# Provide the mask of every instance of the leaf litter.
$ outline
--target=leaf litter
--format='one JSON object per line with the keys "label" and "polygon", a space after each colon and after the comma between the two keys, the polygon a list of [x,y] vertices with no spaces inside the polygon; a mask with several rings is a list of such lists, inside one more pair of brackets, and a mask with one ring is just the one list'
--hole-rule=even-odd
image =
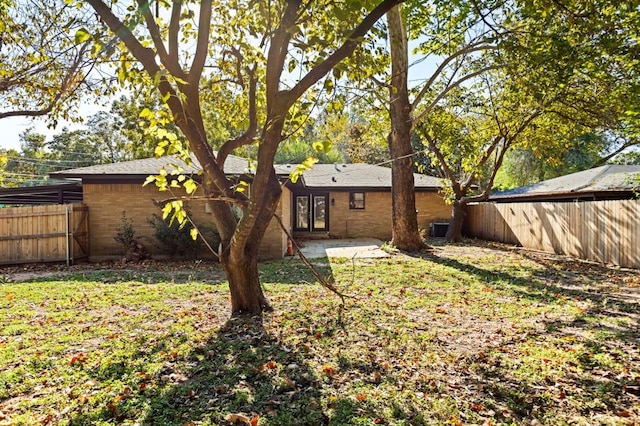
{"label": "leaf litter", "polygon": [[221,269],[216,264],[170,263],[131,266],[87,265],[71,269],[35,267],[27,282],[16,283],[16,268],[0,271],[5,280],[0,286],[0,424],[258,424],[262,425],[375,424],[637,424],[640,420],[640,355],[638,349],[638,273],[494,244],[467,244],[435,247],[431,253],[413,258],[396,252],[392,258],[354,265],[349,260],[321,262],[322,275],[330,275],[341,289],[355,296],[338,315],[339,300],[318,286],[292,259],[262,264],[261,277],[277,311],[254,318],[229,318],[227,288]]}

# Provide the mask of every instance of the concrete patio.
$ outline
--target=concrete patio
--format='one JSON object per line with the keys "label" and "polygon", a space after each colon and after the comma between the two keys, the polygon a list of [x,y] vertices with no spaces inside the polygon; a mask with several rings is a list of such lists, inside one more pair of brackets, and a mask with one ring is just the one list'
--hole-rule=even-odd
{"label": "concrete patio", "polygon": [[346,258],[357,258],[361,259],[368,258],[380,258],[389,257],[390,255],[381,249],[382,241],[372,238],[359,238],[357,239],[329,239],[307,240],[300,242],[301,250],[304,256],[308,258],[335,258],[339,257]]}

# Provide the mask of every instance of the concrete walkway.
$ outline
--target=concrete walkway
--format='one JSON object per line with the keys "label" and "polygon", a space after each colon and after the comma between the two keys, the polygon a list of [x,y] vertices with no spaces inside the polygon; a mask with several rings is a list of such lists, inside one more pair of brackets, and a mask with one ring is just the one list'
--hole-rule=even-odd
{"label": "concrete walkway", "polygon": [[381,249],[382,241],[371,238],[359,238],[357,239],[330,239],[306,240],[301,243],[301,250],[304,256],[308,258],[339,257],[348,258],[380,258],[391,256]]}

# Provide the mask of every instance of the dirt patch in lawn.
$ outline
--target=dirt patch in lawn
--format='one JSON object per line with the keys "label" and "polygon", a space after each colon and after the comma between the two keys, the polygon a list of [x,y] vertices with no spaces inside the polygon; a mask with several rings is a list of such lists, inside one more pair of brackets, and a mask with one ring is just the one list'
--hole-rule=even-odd
{"label": "dirt patch in lawn", "polygon": [[224,279],[224,272],[222,268],[217,262],[196,260],[197,261],[159,261],[149,260],[138,263],[124,262],[83,263],[69,266],[62,264],[53,263],[18,265],[0,267],[0,282],[11,282],[40,281],[48,279],[58,280],[70,277],[80,277],[84,276],[88,279],[94,278],[98,279],[102,276],[112,276],[115,271],[122,280],[133,280],[142,277],[151,278],[155,275],[163,280],[172,279],[177,282],[183,282],[197,280],[203,280],[209,282],[218,282]]}

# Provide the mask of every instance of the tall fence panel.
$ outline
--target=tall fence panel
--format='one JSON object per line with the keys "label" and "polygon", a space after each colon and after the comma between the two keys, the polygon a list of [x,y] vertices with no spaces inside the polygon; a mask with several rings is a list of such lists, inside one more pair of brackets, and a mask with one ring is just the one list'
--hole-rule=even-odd
{"label": "tall fence panel", "polygon": [[11,264],[45,262],[58,262],[65,261],[69,264],[89,256],[89,238],[88,207],[80,204],[65,205],[29,206],[0,209],[0,264]]}
{"label": "tall fence panel", "polygon": [[465,226],[465,234],[471,237],[519,245],[528,248],[626,267],[640,268],[640,200],[608,200],[604,201],[574,202],[482,203],[469,205]]}

